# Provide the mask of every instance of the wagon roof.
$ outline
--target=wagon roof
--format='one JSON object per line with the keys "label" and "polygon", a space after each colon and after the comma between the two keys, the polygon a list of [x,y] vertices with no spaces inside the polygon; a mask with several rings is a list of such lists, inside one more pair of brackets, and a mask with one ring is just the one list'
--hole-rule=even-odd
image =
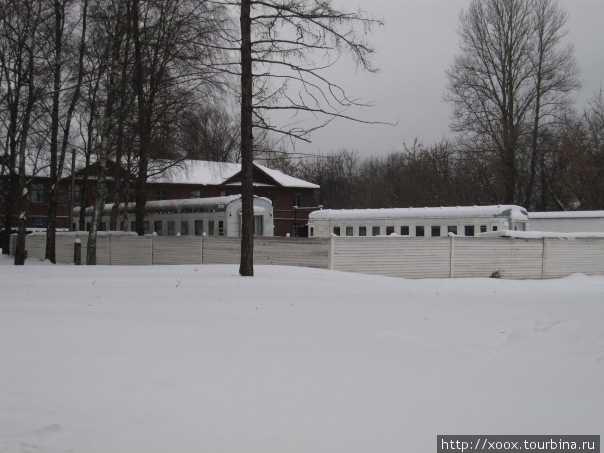
{"label": "wagon roof", "polygon": [[495,205],[493,206],[468,206],[446,207],[404,208],[368,209],[355,209],[337,210],[329,209],[314,211],[310,213],[309,220],[313,219],[320,220],[327,220],[380,219],[428,218],[479,217],[501,217],[508,216],[515,220],[527,220],[527,213],[525,209],[519,206],[511,205]]}
{"label": "wagon roof", "polygon": [[597,211],[563,211],[541,212],[529,212],[529,218],[534,219],[559,219],[582,218],[604,218],[604,210]]}

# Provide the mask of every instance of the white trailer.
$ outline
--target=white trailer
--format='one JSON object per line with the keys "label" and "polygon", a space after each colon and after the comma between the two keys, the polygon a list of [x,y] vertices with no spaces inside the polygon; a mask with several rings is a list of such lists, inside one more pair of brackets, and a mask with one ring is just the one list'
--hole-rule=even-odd
{"label": "white trailer", "polygon": [[348,236],[377,236],[390,235],[434,237],[452,235],[474,236],[483,233],[502,230],[528,231],[528,213],[523,207],[512,205],[497,205],[495,206],[471,206],[415,208],[324,210],[313,211],[309,216],[309,237]]}
{"label": "white trailer", "polygon": [[[219,197],[154,201],[146,202],[145,227],[145,234],[156,234],[162,236],[191,235],[223,236],[236,237],[241,235],[241,216],[242,206],[241,195]],[[258,236],[274,236],[273,215],[273,204],[268,198],[254,197],[254,234]],[[134,203],[130,203],[126,206],[120,205],[118,224],[123,225],[122,231],[135,231],[134,212]],[[114,204],[106,204],[103,211],[103,217],[101,223],[101,231],[106,231]],[[88,229],[92,216],[92,208],[88,207],[86,211],[86,223]],[[79,208],[74,208],[74,217],[79,217]]]}

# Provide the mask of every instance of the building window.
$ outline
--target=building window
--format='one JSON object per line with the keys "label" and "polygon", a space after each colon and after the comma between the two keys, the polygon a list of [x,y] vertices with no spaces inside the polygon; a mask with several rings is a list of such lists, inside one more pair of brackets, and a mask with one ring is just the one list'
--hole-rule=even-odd
{"label": "building window", "polygon": [[31,227],[36,228],[43,228],[44,226],[44,218],[42,217],[32,217],[31,222]]}
{"label": "building window", "polygon": [[135,203],[136,201],[136,191],[131,189],[129,189],[128,194],[128,202],[131,203]]}
{"label": "building window", "polygon": [[[82,201],[82,197],[83,189],[81,186],[74,186],[73,196],[74,200],[73,198],[74,203],[79,203]],[[70,190],[69,195],[71,198],[71,192]]]}
{"label": "building window", "polygon": [[208,233],[211,237],[212,236],[215,234],[214,227],[215,223],[213,220],[209,220],[211,221],[208,221]]}
{"label": "building window", "polygon": [[150,225],[149,221],[144,221],[144,234],[150,234]]}
{"label": "building window", "polygon": [[107,226],[106,222],[101,222],[99,231],[107,231]]}
{"label": "building window", "polygon": [[441,235],[441,227],[439,226],[431,226],[431,236],[433,237],[437,237]]}
{"label": "building window", "polygon": [[310,227],[309,230],[310,237],[313,237],[314,235],[314,227]]}
{"label": "building window", "polygon": [[333,227],[333,234],[337,236],[340,236],[340,227]]}
{"label": "building window", "polygon": [[425,236],[425,230],[424,226],[416,226],[416,236],[421,237]]}
{"label": "building window", "polygon": [[364,226],[360,226],[359,229],[359,236],[366,236],[366,227]]}
{"label": "building window", "polygon": [[353,236],[353,227],[349,226],[347,226],[346,229],[346,236]]}
{"label": "building window", "polygon": [[189,222],[185,220],[181,221],[181,235],[189,235]]}
{"label": "building window", "polygon": [[498,231],[498,227],[497,225],[493,225],[492,231]]}
{"label": "building window", "polygon": [[168,221],[167,224],[167,235],[170,236],[175,236],[176,233],[175,228],[175,222],[173,221]]}
{"label": "building window", "polygon": [[386,235],[389,235],[394,234],[394,226],[387,226],[386,229]]}
{"label": "building window", "polygon": [[274,192],[272,191],[268,191],[266,194],[266,198],[267,198],[272,202],[270,203],[274,204]]}
{"label": "building window", "polygon": [[447,229],[448,233],[457,234],[457,226],[448,226]]}
{"label": "building window", "polygon": [[201,198],[201,191],[199,190],[191,190],[190,193],[190,198],[194,199],[199,198]]}
{"label": "building window", "polygon": [[156,199],[159,200],[166,200],[168,199],[167,190],[162,188],[158,188],[156,191]]}
{"label": "building window", "polygon": [[204,234],[203,220],[195,220],[195,235],[200,236]]}
{"label": "building window", "polygon": [[296,207],[302,207],[302,194],[300,193],[294,193],[293,196],[293,206]]}
{"label": "building window", "polygon": [[163,230],[162,232],[163,226],[163,222],[160,220],[154,222],[154,229],[155,233],[159,236],[162,236],[163,234]]}
{"label": "building window", "polygon": [[400,229],[400,234],[403,236],[409,236],[410,234],[410,230],[409,226],[401,226]]}
{"label": "building window", "polygon": [[379,236],[380,234],[380,227],[378,226],[373,226],[372,229],[372,236]]}
{"label": "building window", "polygon": [[472,225],[465,225],[464,228],[464,235],[467,236],[474,236],[474,226]]}
{"label": "building window", "polygon": [[135,221],[131,221],[130,226],[130,230],[131,232],[135,232],[136,230],[136,223]]}
{"label": "building window", "polygon": [[[218,224],[218,234],[219,236],[223,236],[225,235],[224,226],[224,221],[219,221]],[[257,219],[255,218],[259,216],[253,216],[255,221]]]}
{"label": "building window", "polygon": [[480,225],[480,232],[482,233],[486,233],[487,231],[487,226],[485,225]]}
{"label": "building window", "polygon": [[44,186],[45,185],[37,183],[39,184],[32,184],[31,186],[30,195],[30,199],[31,203],[43,203],[44,201]]}
{"label": "building window", "polygon": [[263,234],[263,216],[259,215],[255,216],[254,217],[254,235],[258,236],[262,236]]}

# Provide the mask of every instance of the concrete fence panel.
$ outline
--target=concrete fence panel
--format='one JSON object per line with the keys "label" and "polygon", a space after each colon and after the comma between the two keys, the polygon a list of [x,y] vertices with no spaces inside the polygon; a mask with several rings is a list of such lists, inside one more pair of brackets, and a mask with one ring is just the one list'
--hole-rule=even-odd
{"label": "concrete fence panel", "polygon": [[488,277],[495,273],[503,278],[522,279],[540,279],[542,275],[542,263],[543,243],[541,239],[495,238],[467,237],[453,237],[454,259],[452,277]]}
{"label": "concrete fence panel", "polygon": [[333,270],[409,278],[422,278],[428,276],[435,278],[445,278],[450,276],[450,258],[451,250],[449,238],[387,237],[335,237],[333,245]]}
{"label": "concrete fence panel", "polygon": [[202,242],[203,252],[203,264],[239,264],[241,253],[240,238],[212,237],[204,237]]}
{"label": "concrete fence panel", "polygon": [[271,238],[263,237],[254,239],[254,263],[257,264],[297,266],[319,268],[327,268],[329,261],[329,239],[299,238],[283,238],[279,237]]}
{"label": "concrete fence panel", "polygon": [[152,237],[152,259],[154,265],[198,264],[202,264],[202,240],[201,236],[181,236],[177,237]]}
{"label": "concrete fence panel", "polygon": [[564,239],[546,238],[544,244],[544,278],[557,278],[569,275],[575,273],[583,273],[589,275],[604,275],[604,239],[598,238]]}
{"label": "concrete fence panel", "polygon": [[[108,236],[110,247],[110,264],[115,265],[153,265],[153,255],[152,236],[117,235],[119,236]],[[105,239],[105,236],[100,236],[96,239],[102,238]],[[98,255],[97,254],[97,264],[105,264],[98,262]]]}

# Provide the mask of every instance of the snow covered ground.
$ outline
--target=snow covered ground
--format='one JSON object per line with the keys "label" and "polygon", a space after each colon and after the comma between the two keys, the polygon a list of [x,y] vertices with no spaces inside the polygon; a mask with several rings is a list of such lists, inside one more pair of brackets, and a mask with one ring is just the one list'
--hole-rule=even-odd
{"label": "snow covered ground", "polygon": [[157,453],[203,452],[314,453],[414,453],[435,452],[437,434],[604,434],[604,277],[573,276],[556,281],[516,281],[490,279],[410,280],[290,267],[256,267],[256,278],[239,278],[236,266],[77,267],[28,261],[26,266],[16,267],[3,255],[0,270],[0,452]]}

